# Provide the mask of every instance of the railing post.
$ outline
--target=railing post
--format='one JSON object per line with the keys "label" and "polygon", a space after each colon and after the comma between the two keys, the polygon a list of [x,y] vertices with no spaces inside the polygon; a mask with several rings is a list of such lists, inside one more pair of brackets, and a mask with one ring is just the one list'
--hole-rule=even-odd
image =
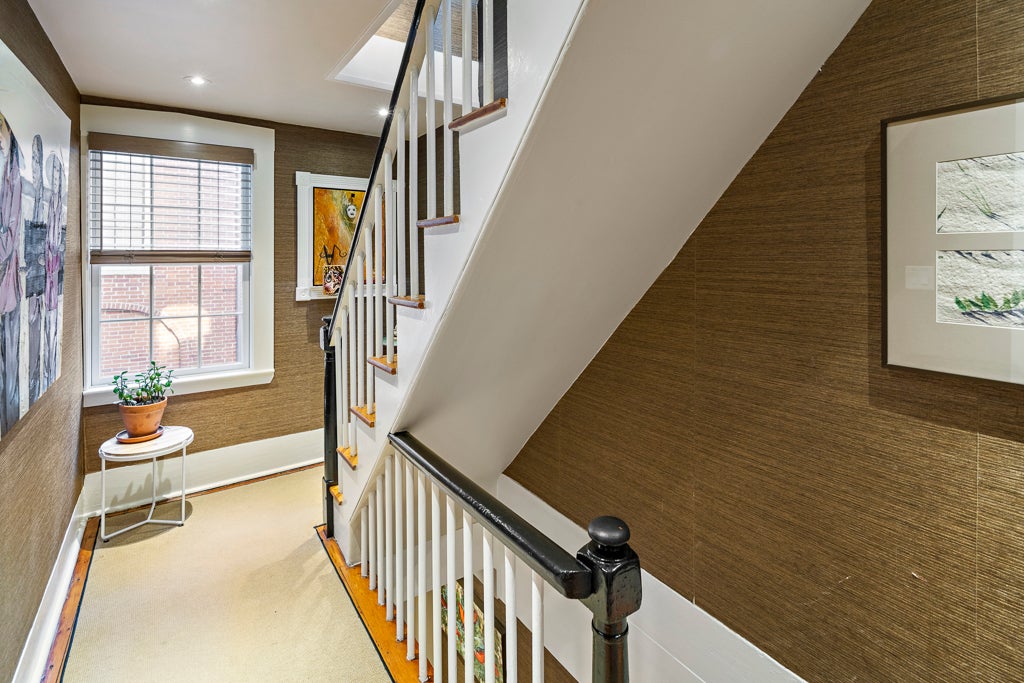
{"label": "railing post", "polygon": [[615,517],[603,516],[593,519],[588,528],[591,542],[578,551],[577,559],[592,569],[594,584],[594,593],[582,601],[593,613],[593,657],[592,680],[596,683],[623,683],[629,680],[627,642],[628,630],[627,617],[639,609],[642,597],[639,556],[627,545],[631,533],[626,523]]}
{"label": "railing post", "polygon": [[338,483],[337,440],[337,405],[335,367],[335,350],[327,336],[330,330],[331,316],[326,316],[322,318],[323,324],[320,331],[320,345],[324,353],[324,466],[323,489],[324,519],[327,537],[334,537],[333,497],[329,489]]}

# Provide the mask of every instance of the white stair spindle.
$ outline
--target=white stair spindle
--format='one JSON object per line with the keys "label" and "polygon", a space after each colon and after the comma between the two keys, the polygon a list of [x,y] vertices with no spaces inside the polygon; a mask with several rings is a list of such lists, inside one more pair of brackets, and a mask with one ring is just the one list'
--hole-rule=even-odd
{"label": "white stair spindle", "polygon": [[370,491],[368,498],[368,503],[367,508],[369,516],[369,588],[371,591],[376,589],[377,583],[377,534],[376,511],[376,491]]}
{"label": "white stair spindle", "polygon": [[365,368],[366,348],[366,286],[363,276],[365,269],[365,254],[361,254],[358,259],[356,276],[358,280],[358,286],[357,303],[358,307],[357,318],[357,338],[358,342],[356,370],[358,377],[358,389],[356,399],[357,405],[366,405],[366,372]]}
{"label": "white stair spindle", "polygon": [[385,605],[385,589],[384,557],[385,549],[384,526],[384,496],[383,475],[378,475],[376,481],[376,513],[377,533],[376,550],[377,556],[376,561],[377,577],[378,605]]}
{"label": "white stair spindle", "polygon": [[[338,423],[338,438],[342,442],[335,444],[343,449],[348,449],[348,416],[352,415],[348,412],[348,403],[345,399],[345,392],[348,388],[348,366],[345,356],[347,350],[348,337],[345,333],[346,323],[348,316],[348,311],[343,309],[337,313],[341,316],[335,324],[335,337],[338,341],[334,346],[334,367],[337,383],[335,390],[335,410]],[[336,452],[334,458],[339,457]]]}
{"label": "white stair spindle", "polygon": [[454,188],[453,131],[448,127],[453,119],[453,105],[452,22],[452,15],[451,0],[443,0],[444,13],[443,26],[443,67],[444,89],[443,112],[443,139],[444,157],[443,180],[444,203],[443,207],[444,215],[449,216],[454,214]]}
{"label": "white stair spindle", "polygon": [[[397,126],[396,191],[398,200],[396,202],[396,219],[393,227],[389,226],[388,234],[392,239],[388,246],[388,251],[392,253],[393,257],[387,260],[397,274],[397,278],[391,278],[390,273],[388,280],[392,294],[396,296],[405,296],[407,292],[406,285],[406,213],[405,208],[407,173],[406,165],[407,149],[407,113],[403,110],[398,111]],[[391,248],[392,243],[396,248]]]}
{"label": "white stair spindle", "polygon": [[[359,336],[357,320],[358,320],[355,291],[357,286],[353,283],[347,288],[348,308],[348,368],[350,369],[349,390],[345,407],[347,413],[349,408],[358,405],[358,393],[357,348]],[[357,453],[356,428],[356,420],[350,419],[348,424],[350,449],[352,454]]]}
{"label": "white stair spindle", "polygon": [[[386,208],[384,212],[383,221],[376,224],[374,287],[375,320],[374,335],[374,355],[378,357],[384,355],[381,334],[381,328],[384,322],[383,314],[385,289],[385,266],[384,254],[385,250],[392,250],[392,244],[385,244],[385,233],[390,230],[389,225],[394,222],[395,218],[394,204],[392,196],[393,190],[392,156],[390,151],[384,153],[384,162],[385,180],[384,193]],[[394,278],[394,272],[386,272],[387,279]]]}
{"label": "white stair spindle", "polygon": [[504,564],[505,584],[504,599],[506,608],[505,613],[506,630],[505,637],[506,652],[504,660],[506,670],[505,683],[517,683],[517,668],[518,663],[517,640],[516,593],[515,577],[516,559],[514,553],[508,548],[504,548]]}
{"label": "white stair spindle", "polygon": [[375,270],[374,251],[375,236],[381,223],[379,208],[381,200],[381,190],[379,185],[375,187],[374,199],[375,221],[366,232],[365,238],[366,270],[366,283],[364,291],[364,304],[366,312],[365,331],[365,345],[364,354],[360,354],[360,365],[366,375],[366,414],[375,414],[375,373],[367,367],[367,358],[375,354],[376,341],[378,337],[379,319],[375,315],[376,289],[376,282],[377,274]]}
{"label": "white stair spindle", "polygon": [[406,579],[407,601],[406,619],[408,624],[407,633],[407,660],[415,659],[416,625],[416,605],[415,560],[416,544],[415,527],[418,516],[415,500],[414,471],[411,465],[402,459],[405,473],[406,519]]}
{"label": "white stair spindle", "polygon": [[[427,594],[426,561],[426,521],[427,515],[425,475],[417,470],[416,478],[417,484],[417,570],[418,602],[418,634],[417,639],[423,649],[419,657],[419,681],[427,681],[427,662],[426,647],[427,621],[426,598]],[[432,539],[432,551],[433,575],[436,582],[439,572],[439,544],[440,540],[439,525],[439,510],[435,493],[431,520],[438,520],[435,524],[438,528]],[[434,643],[435,663],[439,663],[440,641],[439,636]],[[434,623],[440,625],[440,614],[438,610],[434,616]],[[439,582],[434,587],[434,596],[439,598]]]}
{"label": "white stair spindle", "polygon": [[360,537],[361,543],[360,547],[361,557],[361,562],[360,573],[361,577],[368,578],[369,574],[369,562],[370,554],[368,544],[368,510],[364,509],[360,516],[360,524],[361,530]]}
{"label": "white stair spindle", "polygon": [[447,655],[448,683],[457,683],[457,657],[456,640],[453,636],[456,632],[456,619],[457,613],[456,606],[456,529],[455,504],[451,497],[446,496],[446,532],[447,536],[446,551],[447,587],[447,624],[448,642]]}
{"label": "white stair spindle", "polygon": [[392,456],[386,455],[384,461],[384,472],[385,546],[385,560],[384,564],[385,572],[385,615],[387,621],[391,621],[395,618],[393,612],[395,592],[394,554],[395,550],[394,503],[394,485],[393,481]]}
{"label": "white stair spindle", "polygon": [[[415,297],[419,295],[419,238],[417,224],[419,214],[418,201],[419,164],[418,147],[418,71],[414,65],[411,69],[410,86],[409,119],[409,168],[408,191],[408,207],[409,213],[407,230],[409,250],[409,295]],[[428,50],[427,59],[433,58]],[[403,289],[400,295],[405,294]]]}
{"label": "white stair spindle", "polygon": [[435,680],[439,680],[441,675],[442,650],[441,601],[441,529],[440,492],[437,484],[431,482],[431,531],[432,537],[431,556],[432,613],[433,611],[432,627],[435,673]]}
{"label": "white stair spindle", "polygon": [[494,101],[494,11],[493,0],[481,0],[483,9],[481,21],[483,40],[480,58],[481,69],[483,74],[483,93],[481,105],[488,104]]}
{"label": "white stair spindle", "polygon": [[427,94],[425,102],[426,146],[426,204],[427,218],[437,218],[436,147],[436,103],[435,62],[436,46],[434,40],[434,26],[436,18],[435,10],[431,8],[428,13],[430,24],[428,46],[424,61],[426,70],[426,86]]}
{"label": "white stair spindle", "polygon": [[482,556],[483,588],[484,637],[485,659],[484,665],[485,673],[485,683],[495,683],[495,652],[494,629],[494,580],[492,538],[490,533],[485,528],[482,532]]}
{"label": "white stair spindle", "polygon": [[473,61],[472,54],[472,26],[473,4],[471,0],[461,0],[462,28],[462,55],[461,59],[462,71],[462,103],[461,112],[463,116],[473,111],[473,99],[472,95],[475,88],[473,87],[472,68]]}
{"label": "white stair spindle", "polygon": [[405,621],[405,558],[404,531],[405,527],[404,512],[403,479],[403,460],[401,456],[396,455],[393,459],[394,474],[395,516],[394,536],[395,544],[395,577],[396,641],[404,641],[405,635],[404,625]]}
{"label": "white stair spindle", "polygon": [[532,637],[532,675],[531,682],[536,683],[543,683],[544,675],[544,649],[543,626],[543,590],[544,586],[543,579],[536,572],[532,572],[532,619],[531,623]]}
{"label": "white stair spindle", "polygon": [[473,623],[474,613],[473,533],[473,521],[468,511],[464,509],[462,517],[463,525],[463,565],[464,613],[464,630],[465,635],[464,650],[464,683],[474,683],[474,627]]}

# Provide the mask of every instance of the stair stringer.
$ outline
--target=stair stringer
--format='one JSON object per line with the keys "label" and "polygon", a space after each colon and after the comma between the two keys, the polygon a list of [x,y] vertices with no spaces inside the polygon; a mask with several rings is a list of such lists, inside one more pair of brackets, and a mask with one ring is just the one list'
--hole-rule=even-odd
{"label": "stair stringer", "polygon": [[[374,429],[356,422],[359,466],[354,470],[341,460],[338,468],[345,503],[335,507],[335,537],[345,557],[355,563],[359,557],[359,511],[365,506],[369,485],[383,469],[388,433],[397,430],[402,407],[415,387],[421,365],[447,312],[452,297],[483,231],[489,213],[569,41],[586,0],[518,0],[509,3],[507,23],[509,70],[507,115],[459,137],[460,203],[459,224],[427,229],[424,236],[424,309],[396,307],[399,371],[393,376],[368,366],[368,372],[376,372],[376,423]],[[468,166],[466,157],[472,157],[475,162]]]}

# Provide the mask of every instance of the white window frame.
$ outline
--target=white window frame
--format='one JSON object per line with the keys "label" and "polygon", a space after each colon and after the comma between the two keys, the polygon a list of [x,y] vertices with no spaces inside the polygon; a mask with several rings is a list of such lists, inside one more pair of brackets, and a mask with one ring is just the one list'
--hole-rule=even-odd
{"label": "white window frame", "polygon": [[[175,113],[89,105],[83,105],[81,109],[82,201],[87,204],[89,196],[88,132],[96,132],[210,144],[252,148],[255,156],[252,178],[252,260],[249,266],[247,301],[248,368],[184,375],[175,379],[173,388],[176,395],[235,388],[269,383],[274,377],[273,349],[274,345],[274,130]],[[94,357],[98,352],[98,321],[94,320],[94,301],[98,291],[88,253],[88,224],[89,208],[86,204],[82,211],[82,282],[84,378],[83,405],[89,407],[115,402],[110,377],[94,377]]]}

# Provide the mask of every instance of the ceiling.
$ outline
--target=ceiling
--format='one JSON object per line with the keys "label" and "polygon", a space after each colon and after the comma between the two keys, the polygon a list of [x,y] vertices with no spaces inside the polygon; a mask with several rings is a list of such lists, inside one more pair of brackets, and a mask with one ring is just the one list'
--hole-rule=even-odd
{"label": "ceiling", "polygon": [[[28,0],[82,94],[249,117],[378,136],[382,124],[377,111],[388,104],[389,93],[330,79],[343,59],[354,54],[401,2],[398,0],[82,0]],[[184,78],[198,73],[211,81],[203,87],[192,86]]]}

